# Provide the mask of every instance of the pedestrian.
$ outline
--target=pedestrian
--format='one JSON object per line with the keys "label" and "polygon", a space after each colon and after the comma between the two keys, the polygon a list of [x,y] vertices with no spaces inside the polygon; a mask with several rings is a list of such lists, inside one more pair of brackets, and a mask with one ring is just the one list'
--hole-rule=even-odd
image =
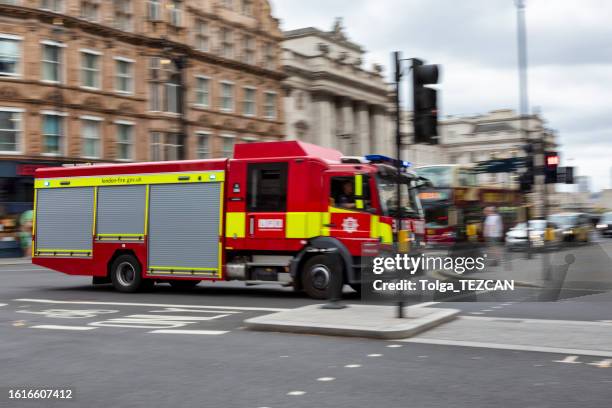
{"label": "pedestrian", "polygon": [[487,207],[484,212],[486,217],[484,224],[484,231],[483,233],[489,254],[489,258],[491,262],[491,265],[498,265],[501,258],[501,243],[503,235],[503,225],[501,217],[497,212],[495,207]]}
{"label": "pedestrian", "polygon": [[33,217],[33,210],[28,210],[21,214],[19,221],[20,226],[19,237],[20,245],[22,249],[24,257],[29,258],[31,257],[32,249],[32,239]]}

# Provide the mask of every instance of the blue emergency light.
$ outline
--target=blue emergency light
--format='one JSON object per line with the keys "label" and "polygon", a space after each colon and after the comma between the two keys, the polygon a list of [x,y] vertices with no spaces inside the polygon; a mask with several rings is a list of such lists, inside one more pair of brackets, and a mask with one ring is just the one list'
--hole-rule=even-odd
{"label": "blue emergency light", "polygon": [[[372,155],[367,155],[366,154],[365,159],[372,163],[391,164],[389,165],[397,166],[397,160],[383,155],[374,154]],[[401,167],[406,168],[412,167],[411,163],[407,161],[401,161]]]}

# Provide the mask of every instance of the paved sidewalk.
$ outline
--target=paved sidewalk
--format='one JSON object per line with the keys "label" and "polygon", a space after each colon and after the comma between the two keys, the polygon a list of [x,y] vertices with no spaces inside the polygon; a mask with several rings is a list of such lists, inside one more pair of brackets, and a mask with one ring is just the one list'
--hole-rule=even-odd
{"label": "paved sidewalk", "polygon": [[425,333],[404,341],[418,343],[513,350],[547,352],[553,353],[612,357],[612,323],[554,320],[502,318],[462,316],[443,326],[437,327]]}
{"label": "paved sidewalk", "polygon": [[343,309],[323,309],[318,305],[310,305],[305,307],[290,310],[246,320],[245,323],[248,328],[254,330],[344,336],[390,339],[406,338],[432,328],[455,318],[460,311],[453,309],[430,308],[415,306],[405,308],[405,318],[401,319],[395,317],[397,308],[393,306],[351,305]]}
{"label": "paved sidewalk", "polygon": [[32,262],[31,258],[0,258],[0,266],[9,265],[14,265],[31,264]]}

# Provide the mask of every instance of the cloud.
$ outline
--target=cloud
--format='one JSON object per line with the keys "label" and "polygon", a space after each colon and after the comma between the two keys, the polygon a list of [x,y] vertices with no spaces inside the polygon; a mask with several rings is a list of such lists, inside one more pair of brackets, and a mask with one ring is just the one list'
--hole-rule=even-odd
{"label": "cloud", "polygon": [[[518,104],[516,28],[516,11],[513,0],[471,0],[467,1],[445,0],[308,0],[272,0],[276,16],[282,20],[283,30],[311,26],[329,30],[335,17],[343,17],[348,36],[369,51],[365,61],[384,63],[388,75],[392,50],[402,50],[405,56],[415,56],[443,65],[443,81],[441,85],[441,109],[443,113],[456,115],[482,113],[501,108],[516,108]],[[612,154],[612,117],[609,113],[612,102],[612,27],[608,20],[612,12],[612,2],[605,0],[562,1],[556,0],[526,0],[527,10],[530,106],[540,108],[549,128],[557,129],[562,147],[562,157],[573,158],[572,165],[581,166],[577,173],[591,176],[595,188],[610,188],[609,178]]]}

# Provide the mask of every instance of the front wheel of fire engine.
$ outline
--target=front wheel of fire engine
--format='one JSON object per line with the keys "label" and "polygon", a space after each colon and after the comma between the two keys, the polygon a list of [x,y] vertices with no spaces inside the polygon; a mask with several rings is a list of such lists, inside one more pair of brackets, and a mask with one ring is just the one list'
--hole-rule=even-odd
{"label": "front wheel of fire engine", "polygon": [[329,299],[331,290],[341,284],[343,277],[341,263],[326,255],[316,255],[306,261],[303,267],[301,275],[303,289],[311,298],[318,299]]}
{"label": "front wheel of fire engine", "polygon": [[144,285],[140,263],[138,261],[133,255],[120,255],[113,263],[111,267],[111,280],[116,290],[126,293],[133,293],[139,291]]}

